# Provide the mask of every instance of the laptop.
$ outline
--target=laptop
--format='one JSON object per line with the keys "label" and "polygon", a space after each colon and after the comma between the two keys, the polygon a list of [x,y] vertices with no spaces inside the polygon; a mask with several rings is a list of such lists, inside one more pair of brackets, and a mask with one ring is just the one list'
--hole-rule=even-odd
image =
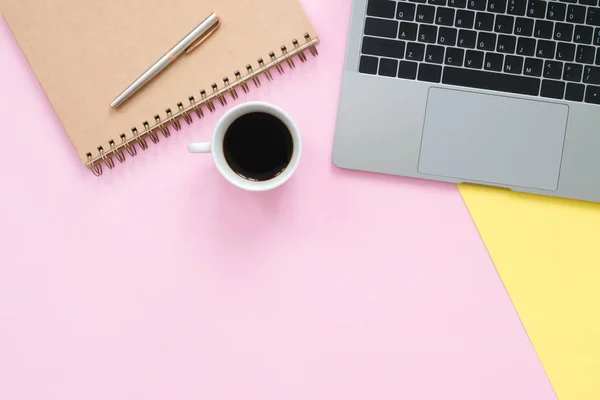
{"label": "laptop", "polygon": [[600,0],[570,0],[554,1],[530,0],[354,0],[333,153],[334,164],[344,168],[456,183],[471,183],[508,188],[515,191],[600,202]]}

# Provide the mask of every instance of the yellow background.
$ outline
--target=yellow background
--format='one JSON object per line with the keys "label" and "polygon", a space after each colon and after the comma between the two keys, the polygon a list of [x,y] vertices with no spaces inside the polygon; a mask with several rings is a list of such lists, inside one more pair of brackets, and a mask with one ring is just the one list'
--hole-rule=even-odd
{"label": "yellow background", "polygon": [[483,239],[554,388],[560,400],[600,400],[600,204],[596,204],[516,193],[506,190],[464,185],[459,185],[461,192]]}

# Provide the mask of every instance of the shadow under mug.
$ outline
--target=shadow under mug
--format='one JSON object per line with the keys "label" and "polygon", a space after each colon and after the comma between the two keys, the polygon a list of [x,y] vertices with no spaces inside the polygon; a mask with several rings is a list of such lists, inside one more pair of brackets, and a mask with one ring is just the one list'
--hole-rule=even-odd
{"label": "shadow under mug", "polygon": [[[261,102],[249,102],[235,107],[228,111],[220,120],[215,128],[211,142],[205,143],[195,143],[189,144],[188,149],[190,153],[212,153],[213,160],[217,168],[224,178],[232,184],[242,189],[250,191],[266,191],[274,189],[282,185],[292,177],[298,167],[302,152],[302,142],[300,133],[298,127],[292,119],[286,112],[279,108],[270,104]],[[244,178],[235,172],[227,163],[224,151],[224,141],[226,133],[232,124],[242,116],[251,113],[265,113],[274,116],[286,125],[292,138],[293,150],[290,161],[285,169],[278,175],[271,179],[263,181],[255,181]]]}

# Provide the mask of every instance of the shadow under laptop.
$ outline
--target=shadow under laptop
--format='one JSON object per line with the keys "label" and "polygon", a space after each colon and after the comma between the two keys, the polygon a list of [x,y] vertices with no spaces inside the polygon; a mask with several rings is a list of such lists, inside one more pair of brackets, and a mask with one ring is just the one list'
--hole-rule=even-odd
{"label": "shadow under laptop", "polygon": [[349,180],[354,180],[358,182],[364,181],[369,184],[375,183],[379,185],[384,184],[394,187],[410,189],[429,190],[436,192],[453,192],[458,193],[457,185],[452,183],[443,182],[417,178],[412,178],[375,172],[345,169],[338,167],[332,163],[331,166],[331,172],[336,179]]}

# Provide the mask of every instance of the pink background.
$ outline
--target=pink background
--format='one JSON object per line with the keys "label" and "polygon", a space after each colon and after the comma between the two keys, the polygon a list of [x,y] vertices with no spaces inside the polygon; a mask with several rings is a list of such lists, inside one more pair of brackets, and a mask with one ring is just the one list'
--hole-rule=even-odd
{"label": "pink background", "polygon": [[0,400],[158,399],[407,399],[516,400],[555,399],[554,393],[455,186],[339,170],[331,164],[331,151],[351,1],[347,0],[304,0],[305,7],[322,38],[321,57],[242,99],[268,101],[290,112],[304,134],[305,154],[297,176],[279,191],[263,194],[247,194],[224,183],[207,156],[186,154],[189,141],[207,140],[223,109],[98,179],[83,168],[5,23],[0,21],[0,116],[1,122],[0,195]]}

